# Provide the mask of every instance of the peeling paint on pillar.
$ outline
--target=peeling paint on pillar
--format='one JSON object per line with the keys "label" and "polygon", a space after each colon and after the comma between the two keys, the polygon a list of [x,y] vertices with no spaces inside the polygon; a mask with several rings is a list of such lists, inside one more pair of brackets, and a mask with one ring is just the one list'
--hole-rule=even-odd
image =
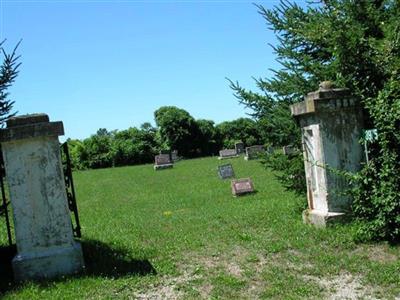
{"label": "peeling paint on pillar", "polygon": [[335,89],[330,82],[323,82],[318,90],[307,95],[304,101],[291,106],[292,115],[298,119],[302,130],[302,137],[307,185],[307,193],[309,208],[303,215],[303,220],[307,223],[311,223],[318,226],[324,226],[328,223],[341,218],[351,209],[351,197],[344,192],[349,188],[343,177],[330,170],[335,170],[355,172],[359,170],[363,156],[362,146],[359,142],[363,128],[363,115],[357,99],[353,98],[348,89]]}
{"label": "peeling paint on pillar", "polygon": [[81,247],[74,239],[61,163],[58,136],[64,134],[62,122],[49,122],[48,116],[44,114],[36,114],[12,118],[7,123],[7,129],[0,129],[0,137],[11,201],[12,206],[17,248],[17,254],[12,261],[15,280],[23,280],[49,278],[80,272],[84,265]]}

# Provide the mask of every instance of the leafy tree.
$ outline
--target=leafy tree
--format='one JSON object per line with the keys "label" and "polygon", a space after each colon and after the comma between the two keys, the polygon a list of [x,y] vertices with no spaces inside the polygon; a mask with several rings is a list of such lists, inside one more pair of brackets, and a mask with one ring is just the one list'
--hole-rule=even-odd
{"label": "leafy tree", "polygon": [[155,140],[155,129],[148,123],[143,123],[140,129],[134,128],[130,128],[126,130],[119,131],[115,133],[112,145],[114,155],[113,160],[115,166],[129,165],[152,162],[157,151],[157,144]]}
{"label": "leafy tree", "polygon": [[198,140],[199,134],[199,130],[198,125],[193,117],[186,111],[173,106],[163,106],[154,112],[155,120],[158,127],[162,144],[166,147],[172,149],[176,149],[183,157],[194,157],[200,154],[199,144]]}
{"label": "leafy tree", "polygon": [[201,151],[201,155],[205,156],[212,155],[218,153],[219,149],[221,148],[221,144],[218,133],[214,125],[214,122],[210,120],[198,119],[200,120],[196,120],[197,125],[199,129],[199,135],[198,139],[199,145]]}
{"label": "leafy tree", "polygon": [[76,140],[68,140],[73,167],[77,169],[96,168],[100,168],[148,163],[154,161],[154,157],[159,147],[156,140],[156,129],[149,123],[143,123],[140,129],[132,127],[126,130],[116,131],[108,131],[104,128],[99,129],[96,134],[82,141]]}
{"label": "leafy tree", "polygon": [[113,163],[112,142],[113,134],[112,132],[108,132],[104,127],[98,130],[96,134],[84,140],[83,144],[81,149],[80,158],[85,168],[101,168],[112,167]]}
{"label": "leafy tree", "polygon": [[84,147],[83,142],[77,139],[67,139],[69,150],[70,155],[71,163],[73,169],[85,169],[85,164],[83,160],[82,159],[82,154],[84,150],[83,147]]}
{"label": "leafy tree", "polygon": [[19,44],[18,44],[9,55],[3,47],[4,41],[0,43],[0,51],[3,55],[3,61],[0,67],[0,125],[4,123],[7,119],[15,115],[17,113],[10,113],[12,109],[14,102],[8,99],[9,94],[8,89],[12,84],[15,80],[18,74],[18,69],[20,65],[18,62],[19,56],[17,56],[16,51]]}
{"label": "leafy tree", "polygon": [[263,141],[261,137],[260,128],[256,121],[248,118],[241,118],[231,121],[226,121],[219,124],[216,127],[222,139],[223,146],[226,148],[230,148],[234,147],[235,142],[241,141],[247,146],[251,146],[257,144],[263,144]]}

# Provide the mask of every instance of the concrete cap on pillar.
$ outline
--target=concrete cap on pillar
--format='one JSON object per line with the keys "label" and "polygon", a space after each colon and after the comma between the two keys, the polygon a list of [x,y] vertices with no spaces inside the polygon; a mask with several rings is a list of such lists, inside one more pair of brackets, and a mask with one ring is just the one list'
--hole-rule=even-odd
{"label": "concrete cap on pillar", "polygon": [[41,113],[35,113],[37,114],[32,114],[22,115],[8,119],[6,122],[7,126],[7,128],[21,126],[28,125],[36,123],[47,123],[49,122],[49,118],[47,114]]}
{"label": "concrete cap on pillar", "polygon": [[59,136],[64,134],[63,122],[59,121],[55,122],[50,122],[48,114],[40,113],[37,114],[30,114],[13,117],[6,121],[7,126],[8,127],[4,129],[0,129],[0,142],[8,142],[12,141],[45,136]]}
{"label": "concrete cap on pillar", "polygon": [[308,93],[304,101],[291,105],[291,112],[293,116],[297,116],[306,114],[315,113],[319,111],[333,111],[345,108],[349,108],[357,106],[357,101],[352,97],[349,89],[345,88],[335,88],[333,82],[329,81],[324,81],[319,84],[319,89],[316,91]]}

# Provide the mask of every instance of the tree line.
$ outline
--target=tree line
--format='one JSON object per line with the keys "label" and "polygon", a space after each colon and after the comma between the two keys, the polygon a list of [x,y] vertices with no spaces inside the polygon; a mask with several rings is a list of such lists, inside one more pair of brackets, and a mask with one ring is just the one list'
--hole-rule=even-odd
{"label": "tree line", "polygon": [[233,148],[236,142],[241,141],[248,146],[264,143],[264,132],[259,123],[249,118],[241,118],[231,121],[226,121],[216,125],[212,120],[195,119],[185,110],[172,106],[163,106],[154,112],[156,128],[149,123],[142,124],[139,128],[133,127],[123,130],[117,130],[109,131],[103,128],[99,129],[96,133],[83,140],[68,139],[72,164],[75,169],[101,168],[149,163],[154,162],[154,157],[161,150],[178,150],[178,155],[187,158],[216,155],[221,148]]}

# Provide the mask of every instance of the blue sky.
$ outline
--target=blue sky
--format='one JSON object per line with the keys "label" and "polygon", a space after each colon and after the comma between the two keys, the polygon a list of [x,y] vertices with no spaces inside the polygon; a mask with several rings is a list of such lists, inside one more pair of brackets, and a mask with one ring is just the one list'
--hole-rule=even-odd
{"label": "blue sky", "polygon": [[[0,29],[1,39],[7,38],[6,48],[10,49],[22,38],[18,52],[21,56],[20,74],[11,90],[11,98],[16,101],[15,108],[20,114],[42,112],[49,114],[51,120],[63,120],[67,137],[82,139],[96,132],[98,128],[123,129],[149,121],[154,125],[153,112],[162,105],[173,105],[185,109],[194,117],[213,120],[217,123],[246,116],[244,107],[238,104],[231,91],[225,78],[237,80],[246,88],[256,89],[252,77],[270,77],[269,68],[277,68],[275,57],[267,43],[275,43],[274,35],[268,28],[254,5],[249,1],[48,1],[35,1],[1,0]],[[276,5],[278,1],[260,1],[266,8]]]}

